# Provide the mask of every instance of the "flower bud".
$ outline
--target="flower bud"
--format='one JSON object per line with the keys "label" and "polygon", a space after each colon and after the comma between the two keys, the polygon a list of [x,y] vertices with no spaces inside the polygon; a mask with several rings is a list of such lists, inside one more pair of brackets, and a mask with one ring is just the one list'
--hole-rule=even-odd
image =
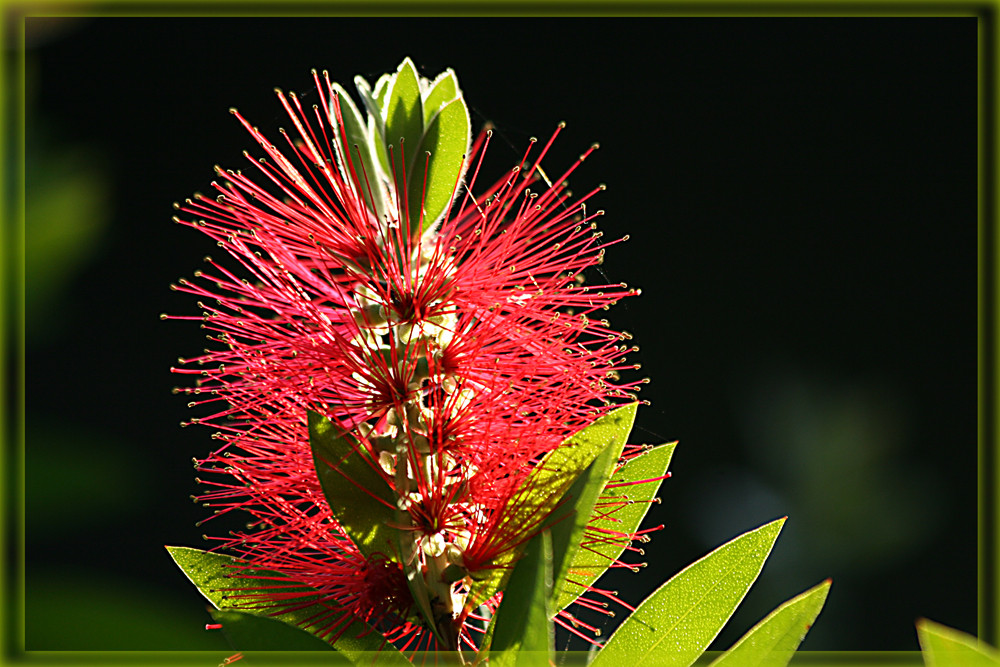
{"label": "flower bud", "polygon": [[436,558],[445,552],[446,546],[444,537],[441,532],[437,532],[425,537],[422,542],[422,548],[425,555],[432,558]]}
{"label": "flower bud", "polygon": [[443,550],[449,566],[460,566],[464,569],[464,560],[462,551],[455,543],[448,543]]}

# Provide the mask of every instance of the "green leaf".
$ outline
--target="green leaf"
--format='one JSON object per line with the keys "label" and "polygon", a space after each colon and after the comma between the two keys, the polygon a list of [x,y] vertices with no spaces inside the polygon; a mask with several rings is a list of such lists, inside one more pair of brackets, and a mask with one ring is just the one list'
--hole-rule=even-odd
{"label": "green leaf", "polygon": [[368,131],[368,122],[364,120],[351,98],[339,84],[333,84],[333,91],[339,100],[346,138],[346,146],[340,132],[336,132],[336,141],[340,152],[339,168],[346,181],[353,184],[363,197],[366,205],[380,220],[384,219],[386,211],[382,172],[381,168],[376,168],[373,152],[374,146]]}
{"label": "green leaf", "polygon": [[[584,533],[581,539],[574,539],[571,545],[580,545],[583,541],[586,546],[575,550],[564,581],[556,580],[557,587],[562,586],[553,609],[562,610],[577,598],[607,570],[610,564],[619,558],[629,544],[629,540],[593,531]],[[609,515],[594,523],[593,527],[629,534],[636,532],[649,509],[661,483],[657,481],[622,487],[605,487],[600,496],[600,504]],[[624,481],[655,479],[666,474],[676,443],[669,443],[654,448],[626,462],[613,476],[609,484],[619,484]],[[559,526],[553,528],[554,536]]]}
{"label": "green leaf", "polygon": [[570,566],[580,550],[586,527],[593,515],[594,507],[604,488],[612,476],[623,450],[625,442],[621,441],[612,444],[605,448],[574,482],[563,498],[563,503],[557,511],[558,520],[551,528],[553,543],[554,562],[553,566],[554,582],[551,604],[553,610],[558,610],[557,604],[561,597]]}
{"label": "green leaf", "polygon": [[917,632],[926,667],[993,667],[1000,664],[1000,652],[970,635],[926,619],[919,619],[916,624]]}
{"label": "green leaf", "polygon": [[372,90],[372,96],[380,111],[385,105],[385,101],[389,83],[391,79],[391,74],[384,74],[380,76]]}
{"label": "green leaf", "polygon": [[338,523],[366,558],[379,553],[390,559],[394,558],[393,540],[397,530],[390,527],[395,518],[395,494],[377,469],[377,465],[354,439],[343,433],[326,418],[310,410],[308,414],[310,441],[315,467],[327,502]]}
{"label": "green leaf", "polygon": [[[420,144],[418,154],[408,175],[410,219],[415,222],[421,218],[421,203],[423,203],[422,231],[431,230],[444,215],[452,202],[454,194],[466,167],[466,158],[471,140],[471,123],[467,107],[463,98],[459,97],[446,104],[432,119]],[[430,153],[429,160],[426,153]]]}
{"label": "green leaf", "polygon": [[[382,103],[374,97],[366,80],[360,76],[356,76],[354,81],[367,113],[367,120],[366,125],[368,138],[372,152],[378,161],[383,175],[390,182],[392,174],[387,152],[385,132],[385,122]],[[387,88],[386,83],[390,80],[390,75],[383,75],[377,82],[383,85],[382,91],[383,97]]]}
{"label": "green leaf", "polygon": [[[378,127],[384,132],[384,120],[383,107],[376,100],[371,88],[366,79],[359,75],[355,75],[354,80],[355,86],[358,91],[368,115],[374,117],[378,123]],[[379,83],[383,83],[388,81],[390,76],[386,74],[379,79]]]}
{"label": "green leaf", "polygon": [[[510,500],[494,533],[502,540],[515,533],[531,532],[540,528],[578,477],[605,449],[613,444],[626,442],[635,418],[637,404],[631,404],[612,411],[567,439],[562,445],[547,454],[540,464],[533,469]],[[469,602],[474,605],[481,604],[502,588],[511,571],[510,565],[519,557],[520,548],[513,548],[501,553],[483,571],[483,576],[470,587]]]}
{"label": "green leaf", "polygon": [[787,665],[822,609],[832,581],[828,579],[815,587],[784,603],[756,625],[728,650],[711,663],[711,667],[783,667]]}
{"label": "green leaf", "polygon": [[418,614],[423,618],[424,624],[431,631],[441,644],[445,646],[445,641],[436,623],[427,589],[421,570],[421,564],[415,551],[416,547],[414,541],[403,531],[397,531],[397,545],[402,558],[404,572],[408,586]]}
{"label": "green leaf", "polygon": [[[384,107],[385,135],[386,144],[392,147],[392,165],[387,173],[390,179],[394,178],[402,200],[402,188],[404,173],[407,182],[412,181],[411,166],[415,161],[423,131],[423,112],[417,72],[411,60],[407,57],[401,64],[389,83]],[[401,153],[405,153],[405,164],[401,158]],[[400,150],[401,138],[403,151]]]}
{"label": "green leaf", "polygon": [[509,667],[540,664],[549,665],[553,657],[554,639],[549,603],[553,583],[552,540],[549,530],[543,530],[528,543],[522,558],[516,565],[505,589],[503,598],[491,622],[491,627],[487,632],[492,634],[489,659],[491,667]]}
{"label": "green leaf", "polygon": [[328,643],[302,629],[278,620],[235,611],[210,610],[210,614],[215,621],[222,625],[222,631],[234,649],[242,651],[257,650],[285,651],[298,650],[309,650],[316,651],[333,649]]}
{"label": "green leaf", "polygon": [[[347,611],[330,600],[319,601],[319,592],[292,580],[279,573],[267,570],[250,568],[246,562],[233,557],[192,548],[167,546],[167,549],[174,561],[208,601],[220,611],[236,611],[258,617],[276,620],[304,630],[329,643],[329,639],[323,637],[323,630]],[[365,653],[378,652],[388,660],[405,658],[378,632],[365,622],[355,619],[333,644],[334,648],[350,659],[363,659]],[[279,594],[286,597],[287,605],[267,601],[268,594]],[[292,592],[302,596],[287,599]],[[281,610],[292,606],[290,612]]]}
{"label": "green leaf", "polygon": [[593,667],[606,667],[654,665],[676,667],[686,667],[694,662],[721,630],[759,574],[784,522],[784,517],[740,536],[692,564],[663,585],[643,602],[614,633],[593,663]]}
{"label": "green leaf", "polygon": [[461,94],[459,89],[455,72],[450,68],[436,77],[429,89],[423,96],[423,119],[425,127],[429,126],[432,119],[445,104],[453,100]]}

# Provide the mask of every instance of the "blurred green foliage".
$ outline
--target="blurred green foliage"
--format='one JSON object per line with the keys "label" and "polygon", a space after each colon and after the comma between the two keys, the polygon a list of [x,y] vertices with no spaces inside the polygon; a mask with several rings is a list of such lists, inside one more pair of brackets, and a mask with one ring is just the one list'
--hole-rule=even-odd
{"label": "blurred green foliage", "polygon": [[[25,647],[30,650],[160,650],[229,649],[223,634],[204,632],[211,617],[185,594],[172,595],[144,581],[129,565],[135,555],[120,552],[111,533],[128,530],[129,522],[156,510],[149,479],[137,474],[139,456],[121,456],[122,451],[141,452],[141,443],[122,443],[103,431],[89,430],[86,425],[56,422],[50,416],[53,406],[28,398],[25,444],[25,510],[26,516]],[[33,112],[32,97],[28,94],[25,177],[25,335],[31,373],[30,357],[62,342],[81,326],[95,326],[95,321],[79,321],[71,301],[76,281],[105,252],[114,192],[107,154],[95,144],[61,142],[57,126]],[[138,570],[170,567],[165,553],[160,563],[152,556]],[[103,550],[106,569],[94,569],[94,552]],[[29,67],[28,92],[34,87],[33,70]]]}
{"label": "blurred green foliage", "polygon": [[99,249],[102,237],[109,224],[108,215],[110,209],[111,187],[105,159],[97,148],[84,145],[60,146],[40,120],[34,123],[29,120],[26,147],[25,271],[26,335],[29,342],[40,336],[49,337],[67,324],[56,305],[58,299]]}
{"label": "blurred green foliage", "polygon": [[[195,620],[192,613],[197,607],[190,596],[176,598],[136,581],[110,577],[98,578],[91,574],[54,571],[41,571],[28,574],[26,581],[25,634],[26,649],[32,650],[228,650],[229,644],[220,632],[206,632],[203,625]],[[209,615],[204,613],[205,621],[211,622]]]}

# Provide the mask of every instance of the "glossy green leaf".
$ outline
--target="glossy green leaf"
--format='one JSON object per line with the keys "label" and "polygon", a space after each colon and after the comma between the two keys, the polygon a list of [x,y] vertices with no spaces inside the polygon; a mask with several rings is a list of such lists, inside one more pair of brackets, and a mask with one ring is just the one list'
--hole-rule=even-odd
{"label": "glossy green leaf", "polygon": [[342,433],[325,417],[310,411],[308,415],[310,440],[314,463],[323,491],[330,508],[338,523],[366,558],[378,552],[388,558],[394,558],[393,542],[398,531],[390,526],[394,521],[396,510],[394,492],[365,450],[351,438]]}
{"label": "glossy green leaf", "polygon": [[549,603],[553,584],[552,539],[548,530],[543,530],[529,542],[520,561],[516,565],[504,591],[503,598],[491,622],[492,639],[489,648],[489,660],[491,667],[510,667],[540,664],[549,665],[553,656],[554,638]]}
{"label": "glossy green leaf", "polygon": [[570,566],[577,556],[584,538],[586,527],[593,515],[595,506],[604,488],[614,472],[625,445],[624,441],[616,441],[603,450],[590,465],[578,476],[564,496],[562,505],[556,511],[557,522],[551,528],[553,544],[553,564],[554,582],[550,606],[555,611],[560,608],[556,606],[562,595]]}
{"label": "glossy green leaf", "polygon": [[413,222],[422,219],[422,232],[432,229],[443,216],[453,201],[453,197],[466,166],[466,159],[471,139],[471,124],[467,107],[463,99],[459,97],[445,105],[429,124],[421,142],[417,157],[408,175],[410,218]]}
{"label": "glossy green leaf", "polygon": [[352,183],[358,192],[362,195],[369,210],[373,211],[381,221],[386,213],[385,196],[381,168],[376,168],[371,137],[369,136],[367,119],[363,118],[350,96],[337,84],[333,84],[333,91],[339,100],[346,139],[346,145],[340,132],[336,132],[336,140],[339,151],[338,161],[341,173],[347,182]]}
{"label": "glossy green leaf", "polygon": [[926,667],[994,667],[1000,663],[1000,653],[994,648],[982,642],[970,635],[926,619],[919,619],[916,624],[917,633]]}
{"label": "glossy green leaf", "polygon": [[[567,439],[561,446],[548,453],[543,460],[527,477],[509,501],[503,517],[494,533],[501,539],[518,532],[530,532],[542,527],[541,522],[547,519],[579,475],[609,446],[626,442],[636,415],[636,404],[631,404],[612,411]],[[510,566],[519,556],[521,550],[514,548],[501,553],[470,587],[469,602],[475,605],[481,604],[502,588],[510,573]]]}
{"label": "glossy green leaf", "polygon": [[332,646],[320,638],[297,627],[275,619],[234,611],[210,610],[211,617],[222,626],[221,630],[235,650],[243,651],[256,650],[284,651],[307,650],[315,651],[332,650]]}
{"label": "glossy green leaf", "polygon": [[[248,568],[245,562],[233,557],[192,548],[167,546],[167,549],[174,561],[208,601],[220,611],[233,611],[279,621],[304,630],[326,641],[323,634],[326,627],[346,612],[330,600],[316,602],[319,595],[317,591],[289,579],[282,574],[266,570]],[[382,635],[362,620],[354,620],[332,646],[350,659],[362,659],[366,653],[379,652],[387,661],[406,660]],[[282,612],[280,607],[262,597],[269,593],[281,594],[300,593],[293,601],[295,610]]]}
{"label": "glossy green leaf", "polygon": [[638,607],[615,632],[593,662],[593,667],[643,666],[647,665],[686,667],[694,662],[721,630],[758,576],[785,520],[779,519],[732,540],[686,568],[662,586],[644,601]]}
{"label": "glossy green leaf", "polygon": [[423,103],[424,127],[429,126],[432,119],[444,105],[458,97],[460,93],[455,72],[449,68],[434,79],[424,97]]}
{"label": "glossy green leaf", "polygon": [[787,665],[822,609],[832,582],[828,580],[782,604],[756,625],[727,651],[719,656],[709,667],[783,667]]}
{"label": "glossy green leaf", "polygon": [[400,190],[403,183],[404,173],[407,182],[412,181],[411,166],[415,161],[423,131],[423,119],[422,104],[417,72],[411,60],[407,57],[401,64],[389,83],[384,107],[385,137],[387,145],[391,147],[392,165],[387,173]]}
{"label": "glossy green leaf", "polygon": [[572,543],[584,545],[575,552],[553,609],[562,610],[577,598],[605,572],[611,563],[618,559],[629,544],[629,540],[593,530],[595,528],[630,534],[638,530],[660,486],[660,481],[624,486],[616,486],[628,481],[656,479],[666,474],[676,443],[669,443],[654,448],[626,462],[613,476],[609,484],[616,485],[609,488],[605,487],[600,496],[599,509],[605,516],[593,523],[590,531],[585,531],[581,539]]}

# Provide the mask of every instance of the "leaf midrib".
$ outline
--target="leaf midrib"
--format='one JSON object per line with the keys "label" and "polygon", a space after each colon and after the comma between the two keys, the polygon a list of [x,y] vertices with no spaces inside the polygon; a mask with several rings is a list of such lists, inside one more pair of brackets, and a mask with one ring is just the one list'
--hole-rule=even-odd
{"label": "leaf midrib", "polygon": [[[644,652],[642,656],[635,664],[640,665],[644,663],[653,650],[670,636],[682,622],[686,618],[717,588],[729,578],[736,570],[736,562],[729,569],[724,576],[717,580],[695,603],[691,605],[661,637],[650,645],[648,650]],[[715,636],[721,631],[721,627],[716,631]],[[703,648],[699,654],[705,650]]]}

